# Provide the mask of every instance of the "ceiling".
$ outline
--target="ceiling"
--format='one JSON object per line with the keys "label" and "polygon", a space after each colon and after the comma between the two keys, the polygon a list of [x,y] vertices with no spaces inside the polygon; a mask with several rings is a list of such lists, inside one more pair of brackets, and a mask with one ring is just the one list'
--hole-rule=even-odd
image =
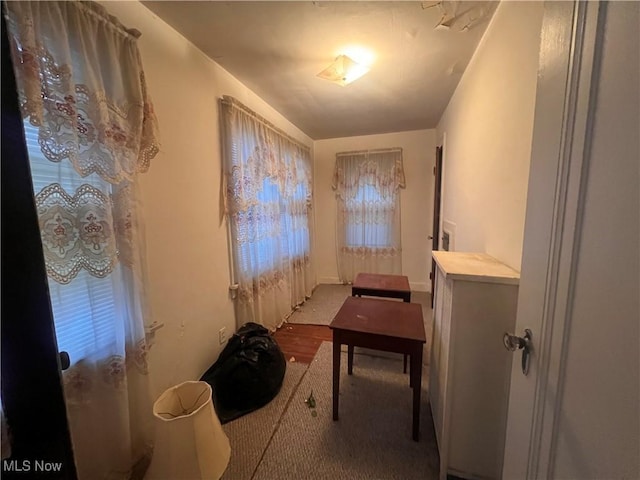
{"label": "ceiling", "polygon": [[[174,28],[314,140],[431,128],[436,126],[495,9],[496,2],[464,1],[423,2],[263,1],[163,1],[142,1],[148,8]],[[369,73],[347,86],[341,86],[317,77],[348,45],[368,48],[374,57]]]}

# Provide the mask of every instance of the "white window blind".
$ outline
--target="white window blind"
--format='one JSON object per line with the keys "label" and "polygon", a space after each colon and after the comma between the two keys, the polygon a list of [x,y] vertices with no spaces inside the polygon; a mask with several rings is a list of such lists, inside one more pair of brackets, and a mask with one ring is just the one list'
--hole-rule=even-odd
{"label": "white window blind", "polygon": [[[48,277],[49,288],[57,341],[59,350],[68,352],[72,365],[92,353],[107,349],[115,337],[115,310],[113,285],[111,275],[104,278],[93,277],[87,271],[81,271],[68,285],[62,285]],[[81,184],[89,184],[110,193],[110,185],[94,174],[82,179],[66,160],[57,163],[49,161],[43,156],[38,141],[38,129],[25,122],[24,127],[34,190],[36,195],[45,187],[53,183],[59,183],[71,196]]]}

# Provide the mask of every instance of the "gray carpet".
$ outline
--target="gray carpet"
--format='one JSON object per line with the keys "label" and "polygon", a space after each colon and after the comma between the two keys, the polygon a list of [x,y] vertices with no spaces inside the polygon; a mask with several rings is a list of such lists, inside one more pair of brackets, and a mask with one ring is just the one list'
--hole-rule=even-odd
{"label": "gray carpet", "polygon": [[[232,451],[229,465],[222,479],[227,480],[346,479],[436,479],[438,471],[438,459],[427,393],[427,366],[423,375],[421,419],[421,442],[411,441],[411,391],[408,385],[408,376],[402,373],[402,355],[356,348],[353,376],[346,376],[346,353],[343,353],[340,401],[340,420],[333,423],[331,408],[331,343],[323,342],[311,365],[289,362],[281,391],[270,404],[255,412],[222,426],[230,439]],[[351,291],[351,286],[322,284],[315,289],[312,297],[289,318],[287,322],[323,325],[329,324]],[[424,363],[428,363],[432,318],[428,292],[413,292],[411,301],[422,304],[428,341],[425,347]],[[313,417],[304,401],[312,391],[316,400],[317,416]]]}
{"label": "gray carpet", "polygon": [[333,284],[319,284],[313,291],[312,296],[295,310],[287,320],[288,323],[322,325],[329,325],[342,305],[346,297],[351,294],[351,285]]}
{"label": "gray carpet", "polygon": [[[340,402],[340,421],[332,422],[332,408],[331,343],[323,342],[315,358],[294,393],[254,475],[253,480],[310,479],[404,479],[434,479],[438,477],[438,457],[426,389],[428,383],[426,371],[423,376],[423,385],[420,430],[422,439],[418,443],[411,440],[411,391],[408,385],[408,376],[402,373],[402,360],[356,354],[354,361],[354,376],[346,376],[346,354],[343,353]],[[317,416],[313,416],[304,401],[312,391],[316,401]]]}
{"label": "gray carpet", "polygon": [[229,464],[222,478],[226,480],[251,480],[267,445],[277,427],[290,399],[298,386],[302,377],[307,370],[308,365],[297,363],[287,363],[287,368],[280,392],[269,404],[258,410],[223,425],[223,429],[229,438],[231,446],[231,456]]}

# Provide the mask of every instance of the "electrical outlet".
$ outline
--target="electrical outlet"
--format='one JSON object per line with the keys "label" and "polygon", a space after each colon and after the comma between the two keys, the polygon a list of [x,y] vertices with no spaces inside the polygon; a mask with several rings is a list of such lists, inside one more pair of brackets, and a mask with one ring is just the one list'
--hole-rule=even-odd
{"label": "electrical outlet", "polygon": [[221,344],[225,343],[227,339],[226,336],[226,327],[222,327],[219,331],[219,343]]}

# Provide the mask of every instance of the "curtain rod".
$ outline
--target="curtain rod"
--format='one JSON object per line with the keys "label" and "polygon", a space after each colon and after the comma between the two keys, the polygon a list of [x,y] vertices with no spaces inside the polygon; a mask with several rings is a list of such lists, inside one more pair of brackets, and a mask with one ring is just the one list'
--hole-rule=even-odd
{"label": "curtain rod", "polygon": [[91,1],[82,0],[77,2],[74,2],[76,6],[86,11],[91,15],[97,17],[101,20],[106,22],[119,31],[136,39],[140,38],[141,32],[134,28],[129,28],[123,25],[116,16],[110,14],[106,7],[95,2]]}
{"label": "curtain rod", "polygon": [[402,147],[394,147],[392,148],[377,149],[367,150],[362,150],[350,151],[340,152],[336,153],[336,156],[344,156],[361,154],[376,153],[388,153],[397,152],[402,153]]}
{"label": "curtain rod", "polygon": [[268,120],[252,110],[233,97],[231,96],[225,95],[220,99],[221,103],[233,106],[239,109],[252,117],[271,130],[285,138],[296,145],[310,152],[310,147],[297,140],[276,126]]}

